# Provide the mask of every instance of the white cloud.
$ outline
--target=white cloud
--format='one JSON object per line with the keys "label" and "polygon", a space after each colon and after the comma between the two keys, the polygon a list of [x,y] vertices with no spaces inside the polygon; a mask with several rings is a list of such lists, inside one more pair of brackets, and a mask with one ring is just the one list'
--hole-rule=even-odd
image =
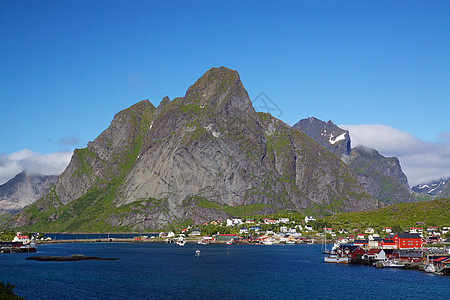
{"label": "white cloud", "polygon": [[22,171],[35,174],[54,175],[59,175],[67,166],[70,161],[73,152],[60,152],[45,154],[37,153],[27,149],[23,149],[23,150],[9,154],[10,155],[0,153],[0,185],[6,182]]}
{"label": "white cloud", "polygon": [[400,161],[403,172],[407,175],[410,186],[445,177],[450,177],[450,132],[441,133],[436,142],[428,142],[420,140],[407,133],[391,127],[383,125],[363,125],[340,125],[338,126],[349,131],[353,148],[358,145],[370,147],[375,149],[385,156],[396,156]]}

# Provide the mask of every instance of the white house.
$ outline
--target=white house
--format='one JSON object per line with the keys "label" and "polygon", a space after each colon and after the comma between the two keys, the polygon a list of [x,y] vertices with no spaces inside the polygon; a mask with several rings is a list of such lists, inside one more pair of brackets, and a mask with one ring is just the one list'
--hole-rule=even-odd
{"label": "white house", "polygon": [[239,218],[234,218],[236,219],[232,219],[233,223],[233,225],[238,225],[242,224],[242,220]]}
{"label": "white house", "polygon": [[308,231],[313,231],[313,229],[311,225],[305,225],[305,229]]}
{"label": "white house", "polygon": [[281,226],[280,228],[280,232],[285,233],[288,231],[287,227],[285,226]]}
{"label": "white house", "polygon": [[304,230],[303,229],[301,225],[296,225],[296,228],[300,231]]}
{"label": "white house", "polygon": [[240,230],[240,234],[245,234],[243,233],[247,234],[248,233],[248,229],[246,228],[241,228]]}
{"label": "white house", "polygon": [[289,223],[289,218],[281,218],[277,221],[279,221],[279,223],[285,223],[283,224]]}
{"label": "white house", "polygon": [[289,231],[289,233],[296,233],[296,228],[290,228]]}
{"label": "white house", "polygon": [[390,227],[384,227],[382,231],[386,232],[387,233],[391,233],[392,232],[392,228]]}
{"label": "white house", "polygon": [[305,223],[308,223],[310,221],[316,221],[316,219],[314,217],[310,216],[305,216]]}
{"label": "white house", "polygon": [[226,226],[229,226],[227,227],[232,226],[233,226],[233,221],[231,219],[227,219],[226,222]]}
{"label": "white house", "polygon": [[14,237],[13,242],[21,242],[25,244],[30,242],[30,240],[28,236],[27,235],[23,235],[19,232],[16,233],[18,234]]}
{"label": "white house", "polygon": [[374,229],[372,228],[366,228],[365,233],[369,234],[373,234],[374,233]]}
{"label": "white house", "polygon": [[167,234],[167,237],[170,238],[175,236],[175,233],[171,231],[170,230]]}
{"label": "white house", "polygon": [[199,228],[195,228],[191,230],[191,234],[189,235],[198,235],[196,236],[201,235],[201,230]]}
{"label": "white house", "polygon": [[410,227],[409,233],[417,233],[421,234],[423,232],[423,228],[421,227]]}

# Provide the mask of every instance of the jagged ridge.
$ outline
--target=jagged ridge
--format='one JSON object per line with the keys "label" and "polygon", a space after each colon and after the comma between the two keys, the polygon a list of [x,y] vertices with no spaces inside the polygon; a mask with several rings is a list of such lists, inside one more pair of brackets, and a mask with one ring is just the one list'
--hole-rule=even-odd
{"label": "jagged ridge", "polygon": [[285,209],[298,210],[312,209],[324,213],[373,209],[378,205],[358,183],[356,177],[345,164],[305,135],[267,114],[256,113],[236,71],[222,67],[211,69],[188,89],[185,96],[171,100],[164,98],[156,109],[149,101],[143,101],[117,114],[109,127],[85,149],[76,150],[69,165],[60,177],[54,190],[10,222],[13,227],[27,226],[42,229],[60,231],[139,230],[156,229],[183,222],[198,223],[215,218],[228,216],[228,212],[220,207],[246,207],[247,213],[267,213]]}

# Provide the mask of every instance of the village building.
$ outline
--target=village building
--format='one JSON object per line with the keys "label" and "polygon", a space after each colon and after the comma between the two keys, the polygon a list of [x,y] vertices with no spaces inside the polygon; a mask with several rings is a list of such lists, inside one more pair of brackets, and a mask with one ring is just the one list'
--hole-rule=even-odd
{"label": "village building", "polygon": [[305,223],[307,223],[311,221],[316,221],[316,219],[314,217],[310,216],[305,216]]}
{"label": "village building", "polygon": [[392,228],[390,227],[384,227],[382,231],[387,233],[391,233],[392,232]]}
{"label": "village building", "polygon": [[263,218],[264,225],[265,224],[276,224],[277,222],[277,221],[271,218]]}
{"label": "village building", "polygon": [[289,218],[281,218],[277,221],[279,221],[279,223],[285,223],[283,224],[289,223]]}
{"label": "village building", "polygon": [[368,247],[369,245],[369,240],[365,239],[358,239],[354,240],[354,242],[355,247],[356,246],[363,247]]}
{"label": "village building", "polygon": [[250,229],[252,231],[259,232],[261,229],[261,227],[259,226],[251,226]]}
{"label": "village building", "polygon": [[369,234],[373,234],[374,233],[374,229],[372,228],[366,228],[365,233]]}
{"label": "village building", "polygon": [[191,233],[190,235],[196,236],[201,235],[201,230],[198,228],[193,228],[192,230],[191,228]]}
{"label": "village building", "polygon": [[410,227],[409,233],[419,233],[419,234],[423,233],[423,228],[421,227]]}
{"label": "village building", "polygon": [[417,233],[396,233],[394,236],[393,240],[398,249],[418,249],[423,247],[423,241],[419,234]]}
{"label": "village building", "polygon": [[254,224],[255,223],[255,219],[253,218],[247,218],[245,221],[246,224]]}
{"label": "village building", "polygon": [[323,227],[324,233],[331,233],[333,229],[331,228],[324,228]]}
{"label": "village building", "polygon": [[238,240],[240,237],[236,234],[219,234],[215,236],[215,240],[218,241],[230,241],[231,239]]}

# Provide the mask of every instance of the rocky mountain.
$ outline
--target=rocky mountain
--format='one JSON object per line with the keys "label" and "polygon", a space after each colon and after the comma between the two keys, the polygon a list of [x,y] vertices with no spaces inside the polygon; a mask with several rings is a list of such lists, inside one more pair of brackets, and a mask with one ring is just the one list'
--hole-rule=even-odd
{"label": "rocky mountain", "polygon": [[422,194],[426,194],[434,197],[435,198],[449,198],[450,196],[450,178],[444,178],[437,180],[423,184],[420,184],[412,187],[411,189],[416,193]]}
{"label": "rocky mountain", "polygon": [[371,195],[382,203],[389,204],[414,201],[414,197],[410,193],[406,175],[402,171],[398,159],[394,157],[390,158],[385,157],[373,149],[370,149],[360,146],[351,149],[351,142],[349,132],[340,128],[331,121],[325,122],[315,118],[311,117],[300,121],[292,127],[302,131],[326,149],[339,157],[350,166],[357,176],[360,183],[366,190]]}
{"label": "rocky mountain", "polygon": [[222,67],[209,70],[187,90],[185,96],[169,100],[166,96],[156,108],[146,99],[116,114],[110,126],[85,148],[75,150],[72,159],[65,171],[61,174],[55,187],[47,195],[9,221],[9,226],[31,228],[35,230],[70,231],[138,231],[196,224],[213,219],[235,215],[266,214],[282,210],[313,211],[320,213],[369,210],[377,207],[377,201],[362,188],[353,172],[343,162],[298,130],[294,129],[268,114],[255,112],[249,97],[236,71]]}
{"label": "rocky mountain", "polygon": [[368,193],[384,204],[393,204],[403,202],[412,202],[415,200],[410,191],[406,175],[402,171],[398,158],[394,157],[385,157],[372,148],[367,148],[363,146],[357,146],[351,150],[350,156],[346,157],[346,161],[357,176],[358,180]]}
{"label": "rocky mountain", "polygon": [[18,212],[26,206],[31,204],[47,193],[57,180],[57,176],[38,175],[21,172],[13,178],[0,186],[0,214],[10,214],[12,215]]}
{"label": "rocky mountain", "polygon": [[303,132],[319,144],[332,153],[339,157],[343,155],[349,155],[351,151],[351,143],[350,136],[348,131],[340,128],[331,121],[325,122],[313,117],[301,120],[292,127],[300,130]]}

